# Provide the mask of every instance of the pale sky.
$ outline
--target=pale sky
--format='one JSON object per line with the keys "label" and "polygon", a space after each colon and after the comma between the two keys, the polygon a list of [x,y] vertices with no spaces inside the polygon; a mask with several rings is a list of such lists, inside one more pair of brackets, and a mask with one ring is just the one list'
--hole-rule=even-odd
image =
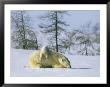
{"label": "pale sky", "polygon": [[[99,24],[100,20],[100,11],[96,10],[90,10],[92,11],[88,10],[75,10],[77,11],[73,10],[74,11],[68,11],[68,14],[70,15],[64,15],[63,17],[64,19],[62,20],[65,20],[67,24],[71,25],[68,27],[69,29],[78,28],[82,25],[84,24],[84,25],[88,23],[89,22],[93,23],[91,24],[93,25],[98,22]],[[31,22],[33,26],[33,28],[38,29],[39,28],[38,25],[44,21],[39,18],[40,16],[44,16],[46,12],[47,11],[38,11],[34,10],[36,11],[27,11],[28,14],[31,18],[32,22]]]}

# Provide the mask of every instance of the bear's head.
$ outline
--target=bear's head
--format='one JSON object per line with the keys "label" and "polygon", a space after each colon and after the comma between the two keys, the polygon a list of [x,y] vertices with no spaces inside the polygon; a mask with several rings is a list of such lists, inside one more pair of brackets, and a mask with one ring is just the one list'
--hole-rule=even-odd
{"label": "bear's head", "polygon": [[60,64],[61,64],[66,68],[71,68],[70,61],[66,58],[59,58],[59,60]]}

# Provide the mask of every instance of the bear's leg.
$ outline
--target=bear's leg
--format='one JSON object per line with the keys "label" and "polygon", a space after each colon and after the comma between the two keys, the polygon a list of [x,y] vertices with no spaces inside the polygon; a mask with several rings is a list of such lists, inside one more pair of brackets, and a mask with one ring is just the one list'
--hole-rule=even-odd
{"label": "bear's leg", "polygon": [[42,68],[54,68],[50,65],[42,65]]}
{"label": "bear's leg", "polygon": [[65,67],[59,64],[56,64],[51,67],[55,68],[65,68]]}
{"label": "bear's leg", "polygon": [[30,65],[30,68],[41,68],[43,66],[40,64],[36,64],[34,65]]}

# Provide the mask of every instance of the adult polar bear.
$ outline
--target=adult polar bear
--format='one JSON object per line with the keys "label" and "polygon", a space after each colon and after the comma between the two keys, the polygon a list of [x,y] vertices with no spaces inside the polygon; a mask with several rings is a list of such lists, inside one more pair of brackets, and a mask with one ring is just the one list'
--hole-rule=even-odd
{"label": "adult polar bear", "polygon": [[57,52],[52,51],[48,50],[50,49],[46,46],[42,47],[41,49],[34,52],[30,55],[29,60],[29,67],[32,68],[71,68],[70,61],[63,55]]}

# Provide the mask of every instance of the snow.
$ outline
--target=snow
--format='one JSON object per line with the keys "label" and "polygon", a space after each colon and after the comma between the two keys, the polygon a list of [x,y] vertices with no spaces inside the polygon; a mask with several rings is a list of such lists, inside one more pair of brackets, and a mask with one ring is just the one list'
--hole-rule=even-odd
{"label": "snow", "polygon": [[26,68],[25,65],[26,67],[28,63],[28,59],[29,55],[35,50],[29,50],[15,49],[11,49],[11,54],[10,63],[11,61],[10,69],[11,77],[93,77],[100,76],[100,56],[85,56],[73,55],[65,54],[66,58],[67,56],[69,60],[70,60],[72,68],[42,68],[34,69]]}

